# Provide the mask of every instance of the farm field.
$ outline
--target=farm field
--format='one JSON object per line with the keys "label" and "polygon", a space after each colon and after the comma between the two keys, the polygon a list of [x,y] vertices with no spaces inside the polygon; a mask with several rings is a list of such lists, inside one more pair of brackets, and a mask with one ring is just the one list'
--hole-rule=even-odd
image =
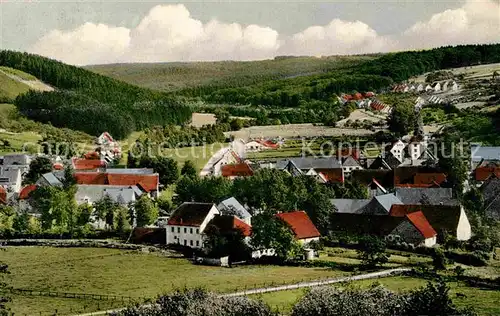
{"label": "farm field", "polygon": [[173,91],[181,89],[208,85],[231,86],[239,86],[251,84],[267,80],[280,79],[315,74],[355,65],[363,61],[370,60],[375,56],[334,56],[321,58],[310,57],[280,58],[269,60],[243,62],[235,61],[176,63],[128,64],[94,65],[85,67],[86,69],[140,86],[163,91]]}
{"label": "farm field", "polygon": [[[283,284],[345,275],[345,272],[322,268],[284,267],[278,266],[242,266],[229,269],[225,268],[192,265],[187,259],[166,258],[156,255],[110,249],[86,248],[12,247],[8,247],[6,252],[2,254],[2,260],[8,264],[11,273],[8,282],[14,288],[60,292],[99,294],[126,296],[139,299],[152,298],[175,289],[187,287],[203,287],[215,292],[230,292],[247,288],[254,288],[272,284]],[[58,310],[61,314],[84,309],[88,301],[64,298],[27,296],[15,295],[13,299],[12,310],[21,315],[27,311],[38,316],[41,311],[54,310],[51,306],[61,306]],[[109,301],[102,301],[101,304],[109,304]],[[68,299],[71,304],[64,304]]]}
{"label": "farm field", "polygon": [[[459,306],[473,306],[478,314],[482,316],[491,315],[500,315],[500,306],[497,304],[500,299],[500,292],[496,291],[469,287],[457,284],[454,282],[447,285],[451,288],[450,292],[455,304]],[[261,294],[252,296],[252,298],[260,299],[275,309],[283,313],[289,313],[293,305],[306,293],[307,289],[301,289],[297,290],[285,291]],[[350,285],[357,287],[369,287],[375,283],[380,284],[396,292],[412,290],[426,285],[427,281],[422,279],[407,277],[389,277],[376,280],[364,280],[351,282]],[[465,294],[466,298],[456,298],[456,293],[460,293]]]}
{"label": "farm field", "polygon": [[365,129],[359,129],[337,128],[322,126],[316,126],[312,124],[288,124],[286,125],[255,126],[241,129],[241,130],[233,132],[229,132],[225,133],[232,136],[236,139],[240,138],[244,140],[259,138],[271,138],[282,137],[286,138],[303,137],[317,137],[340,136],[344,135],[355,136],[360,136],[373,134],[375,132]]}

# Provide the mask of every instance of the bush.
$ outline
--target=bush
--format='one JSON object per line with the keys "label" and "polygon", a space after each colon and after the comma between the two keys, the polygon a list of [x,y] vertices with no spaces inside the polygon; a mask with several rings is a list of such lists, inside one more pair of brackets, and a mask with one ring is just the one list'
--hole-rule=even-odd
{"label": "bush", "polygon": [[490,258],[490,253],[482,251],[474,251],[470,253],[466,253],[454,251],[447,251],[445,254],[447,258],[459,263],[472,266],[487,266]]}

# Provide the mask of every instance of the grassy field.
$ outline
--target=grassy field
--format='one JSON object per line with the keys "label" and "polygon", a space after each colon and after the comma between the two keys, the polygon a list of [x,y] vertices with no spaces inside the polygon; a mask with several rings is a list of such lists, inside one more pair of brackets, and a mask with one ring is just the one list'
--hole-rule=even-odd
{"label": "grassy field", "polygon": [[[500,291],[495,291],[468,287],[454,283],[449,283],[451,295],[455,304],[459,306],[473,306],[480,315],[500,315],[500,305],[497,304],[500,299]],[[376,280],[365,280],[352,282],[351,285],[359,287],[367,287],[377,282],[391,290],[399,292],[412,290],[425,285],[427,281],[422,279],[407,277],[389,277]],[[305,294],[306,289],[267,293],[253,296],[253,298],[257,298],[262,300],[274,308],[285,313],[289,312],[294,304]],[[466,298],[456,298],[455,293],[462,293],[466,295]]]}
{"label": "grassy field", "polygon": [[15,80],[11,78],[6,74],[0,70],[0,102],[12,101],[14,99],[20,94],[27,92],[29,90],[29,86]]}
{"label": "grassy field", "polygon": [[[8,283],[15,288],[77,293],[119,295],[139,298],[153,298],[159,294],[186,287],[204,287],[212,291],[227,292],[273,284],[283,284],[315,279],[345,275],[343,272],[320,268],[285,267],[273,266],[243,266],[230,269],[195,265],[184,259],[167,258],[152,254],[106,249],[77,248],[8,247],[1,259],[8,264],[11,272]],[[54,310],[53,305],[60,306],[59,313],[69,313],[69,305],[73,311],[83,308],[89,302],[75,299],[41,298],[37,297],[15,296],[12,305],[13,311],[20,314],[27,312],[38,315],[40,311]],[[70,302],[68,306],[63,302]]]}
{"label": "grassy field", "polygon": [[0,66],[0,71],[1,71],[8,74],[14,75],[24,80],[33,81],[38,79],[34,76],[25,72],[21,71],[17,69],[12,68],[3,66]]}
{"label": "grassy field", "polygon": [[319,73],[354,65],[374,57],[364,56],[333,56],[321,58],[309,57],[288,58],[272,60],[254,61],[246,62],[238,61],[203,62],[181,63],[124,64],[99,65],[84,67],[92,71],[144,87],[165,91],[171,91],[198,86],[213,85],[241,86],[274,79],[279,79]]}

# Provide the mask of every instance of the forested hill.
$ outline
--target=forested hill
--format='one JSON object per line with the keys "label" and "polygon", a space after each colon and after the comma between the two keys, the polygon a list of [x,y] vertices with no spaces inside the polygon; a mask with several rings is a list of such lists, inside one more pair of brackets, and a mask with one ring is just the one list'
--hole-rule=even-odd
{"label": "forested hill", "polygon": [[16,98],[15,104],[23,115],[40,122],[50,123],[57,127],[65,127],[86,132],[92,135],[96,135],[104,131],[108,131],[118,138],[126,137],[130,132],[159,124],[179,124],[188,120],[191,115],[191,110],[183,106],[172,98],[163,93],[139,87],[80,68],[36,55],[4,50],[0,52],[0,66],[5,66],[20,70],[32,75],[56,88],[55,92],[41,92],[31,91]]}
{"label": "forested hill", "polygon": [[277,106],[289,107],[302,106],[315,102],[327,102],[332,99],[332,95],[342,93],[362,92],[384,88],[393,82],[397,82],[408,79],[412,76],[431,71],[448,68],[475,65],[482,63],[495,63],[500,62],[500,44],[493,44],[489,45],[468,45],[452,47],[445,47],[423,51],[414,51],[385,54],[378,58],[325,73],[281,80],[266,81],[244,86],[223,88],[211,85],[182,90],[176,93],[184,96],[201,98],[208,102],[219,103],[232,103]]}

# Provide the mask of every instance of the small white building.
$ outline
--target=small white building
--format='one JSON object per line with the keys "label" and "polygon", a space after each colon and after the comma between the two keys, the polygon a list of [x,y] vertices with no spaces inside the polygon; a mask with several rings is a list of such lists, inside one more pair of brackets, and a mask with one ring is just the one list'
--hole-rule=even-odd
{"label": "small white building", "polygon": [[404,150],[406,146],[404,142],[401,140],[397,140],[392,146],[389,151],[390,151],[395,158],[399,160],[397,161],[403,162],[404,158]]}
{"label": "small white building", "polygon": [[424,87],[423,84],[419,84],[416,88],[417,93],[418,92],[420,92],[424,91]]}
{"label": "small white building", "polygon": [[193,248],[203,248],[203,233],[208,224],[214,217],[220,213],[215,204],[207,203],[185,202],[175,210],[168,221],[166,234],[167,238],[166,244],[176,244]]}
{"label": "small white building", "polygon": [[440,92],[441,90],[441,85],[439,82],[435,84],[433,90],[434,88],[434,92]]}

